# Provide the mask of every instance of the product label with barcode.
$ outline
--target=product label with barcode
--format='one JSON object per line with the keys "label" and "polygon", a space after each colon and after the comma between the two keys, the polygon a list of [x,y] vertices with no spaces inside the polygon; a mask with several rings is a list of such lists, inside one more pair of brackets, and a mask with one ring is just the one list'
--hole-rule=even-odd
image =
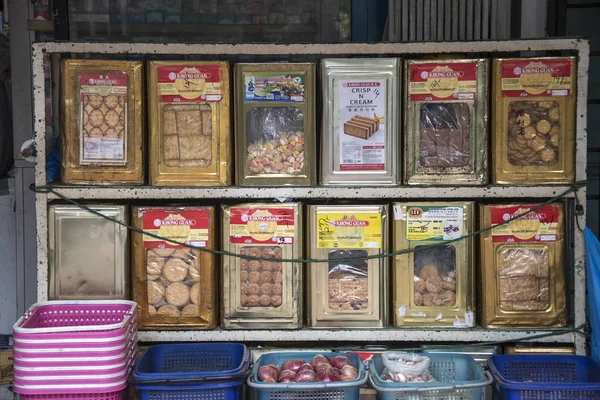
{"label": "product label with barcode", "polygon": [[305,80],[304,74],[261,74],[254,73],[250,74],[244,74],[244,101],[249,102],[285,102],[300,103],[304,102]]}
{"label": "product label with barcode", "polygon": [[339,80],[337,84],[338,113],[339,117],[338,144],[340,171],[383,171],[386,167],[385,118],[384,114],[386,102],[386,79],[357,79],[355,80]]}

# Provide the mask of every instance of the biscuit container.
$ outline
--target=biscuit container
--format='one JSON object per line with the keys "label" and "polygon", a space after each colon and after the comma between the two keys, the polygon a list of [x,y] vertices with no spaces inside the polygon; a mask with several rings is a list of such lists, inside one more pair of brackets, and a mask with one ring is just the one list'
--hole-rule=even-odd
{"label": "biscuit container", "polygon": [[[49,205],[48,217],[49,283],[49,300],[124,300],[129,298],[129,246],[127,228],[76,206],[66,205]],[[89,205],[90,208],[106,216],[125,223],[129,222],[127,206],[98,205]]]}
{"label": "biscuit container", "polygon": [[388,247],[388,233],[387,206],[382,205],[362,206],[330,206],[314,205],[308,207],[309,219],[309,258],[331,260],[324,263],[312,263],[308,265],[307,302],[307,317],[308,325],[315,328],[383,328],[388,325],[388,258],[380,258],[360,260],[337,261],[341,259],[386,254]]}
{"label": "biscuit container", "polygon": [[549,346],[535,347],[529,347],[522,345],[512,345],[508,346],[504,346],[503,350],[503,354],[552,354],[575,355],[575,351],[574,347],[564,346],[559,347],[557,346],[547,347]]}
{"label": "biscuit container", "polygon": [[[222,327],[226,329],[296,329],[302,326],[302,272],[300,263],[276,261],[280,259],[301,259],[303,254],[302,249],[302,219],[300,203],[269,204],[254,203],[231,206],[223,205],[222,238],[224,251],[242,255],[242,257],[223,255]],[[254,260],[243,256],[263,258],[261,260]]]}
{"label": "biscuit container", "polygon": [[231,157],[230,112],[230,78],[229,63],[222,62],[151,61],[149,65],[148,82],[149,91],[148,96],[150,120],[150,152],[149,161],[150,183],[155,186],[173,186],[230,185],[232,169]]}
{"label": "biscuit container", "polygon": [[482,185],[488,183],[487,142],[488,61],[481,59],[464,60],[406,61],[405,68],[405,96],[404,181],[408,184],[427,184]]}
{"label": "biscuit container", "polygon": [[367,59],[327,59],[322,61],[323,108],[322,125],[321,172],[321,183],[325,185],[399,185],[400,152],[399,145],[398,112],[401,108],[399,92],[399,76],[400,60],[395,58]]}
{"label": "biscuit container", "polygon": [[575,57],[562,58],[502,59],[493,59],[493,77],[492,96],[494,100],[492,128],[492,182],[500,184],[566,184],[574,181],[576,75],[577,71]]}
{"label": "biscuit container", "polygon": [[[473,202],[416,202],[414,203],[394,203],[393,241],[394,245],[393,252],[412,249],[416,251],[395,256],[392,269],[393,279],[393,317],[395,326],[452,327],[461,328],[470,328],[475,325],[474,312],[474,297],[473,246],[471,238],[445,244],[443,242],[467,235],[473,231]],[[430,245],[440,245],[432,248],[426,249]]]}
{"label": "biscuit container", "polygon": [[217,321],[216,290],[217,273],[214,255],[201,249],[214,249],[214,206],[205,207],[132,207],[132,226],[157,235],[195,246],[198,250],[178,245],[135,232],[133,234],[133,299],[138,305],[139,329],[154,329],[158,328],[166,330],[187,329],[211,329],[216,327]]}
{"label": "biscuit container", "polygon": [[237,158],[237,167],[236,183],[243,186],[260,186],[283,185],[309,186],[316,183],[315,65],[314,63],[272,63],[270,64],[235,64],[235,98],[236,106],[235,131]]}
{"label": "biscuit container", "polygon": [[63,183],[74,184],[144,184],[144,111],[143,106],[142,62],[99,60],[65,60],[62,64],[62,77],[61,96],[63,101],[61,146],[62,162],[61,178]]}
{"label": "biscuit container", "polygon": [[[563,204],[553,203],[544,206],[529,214],[480,235],[480,266],[479,285],[481,294],[478,307],[482,326],[486,328],[513,327],[561,327],[566,325],[568,316],[564,266],[564,243],[565,237]],[[480,205],[480,229],[490,227],[522,214],[535,207],[535,204],[511,204],[507,205]]]}

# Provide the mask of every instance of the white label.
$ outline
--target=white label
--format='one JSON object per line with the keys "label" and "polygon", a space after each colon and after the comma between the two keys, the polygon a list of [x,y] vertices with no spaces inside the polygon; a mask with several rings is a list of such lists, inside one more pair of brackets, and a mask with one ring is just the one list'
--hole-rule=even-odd
{"label": "white label", "polygon": [[386,79],[357,79],[355,80],[339,80],[338,84],[339,138],[339,158],[341,171],[382,171],[386,169],[386,139],[385,128],[386,118],[385,114],[386,104]]}
{"label": "white label", "polygon": [[410,316],[415,317],[421,317],[425,318],[427,317],[426,313],[422,312],[417,312],[419,313],[411,313]]}
{"label": "white label", "polygon": [[568,90],[552,90],[552,96],[567,96],[568,94]]}
{"label": "white label", "polygon": [[406,309],[405,305],[403,305],[398,308],[397,313],[399,317],[404,317],[406,314]]}
{"label": "white label", "polygon": [[394,206],[393,207],[394,215],[394,219],[397,220],[403,220],[403,218],[402,207],[397,205],[396,205]]}
{"label": "white label", "polygon": [[461,237],[464,233],[463,221],[464,211],[462,207],[414,206],[409,206],[407,210],[406,236],[409,241],[444,240],[452,240]]}
{"label": "white label", "polygon": [[433,319],[436,321],[440,321],[443,317],[442,313],[440,313]]}
{"label": "white label", "polygon": [[110,160],[122,161],[125,159],[124,152],[125,147],[123,138],[88,137],[82,135],[83,141],[83,151],[81,163],[93,163],[95,160],[103,162]]}
{"label": "white label", "polygon": [[455,320],[456,319],[453,324],[456,327],[463,327],[468,325],[465,322],[461,321],[459,317],[457,316],[455,316]]}
{"label": "white label", "polygon": [[470,327],[474,327],[475,323],[474,322],[474,313],[472,312],[468,312],[466,313],[465,314],[465,324]]}

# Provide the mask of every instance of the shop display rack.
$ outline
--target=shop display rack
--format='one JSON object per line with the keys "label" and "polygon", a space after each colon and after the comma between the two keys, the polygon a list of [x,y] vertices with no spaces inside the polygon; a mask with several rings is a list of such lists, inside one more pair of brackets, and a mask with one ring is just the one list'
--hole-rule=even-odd
{"label": "shop display rack", "polygon": [[[68,54],[81,58],[84,54],[111,55],[150,55],[154,58],[180,56],[194,56],[303,55],[337,57],[384,55],[406,58],[422,55],[447,53],[495,57],[522,52],[548,52],[555,54],[567,53],[577,55],[576,154],[576,182],[585,181],[587,141],[586,130],[589,54],[589,44],[585,39],[563,39],[460,42],[309,44],[179,44],[54,42],[33,44],[32,58],[35,142],[38,149],[34,183],[39,187],[46,187],[45,96],[43,57],[48,54]],[[197,188],[176,187],[168,188],[121,186],[98,187],[94,186],[56,186],[52,189],[68,198],[80,200],[221,199],[269,199],[284,198],[297,200],[312,199],[464,199],[539,199],[543,201],[573,189],[571,185],[491,185],[483,187],[455,186],[433,187],[323,187],[243,187]],[[556,331],[540,329],[487,329],[475,328],[467,330],[428,329],[294,330],[243,330],[179,331],[171,332],[151,331],[139,332],[140,341],[209,341],[266,342],[271,341],[300,342],[321,341],[342,342],[358,340],[364,342],[505,342],[527,340],[531,341],[574,344],[578,354],[585,354],[585,335],[575,332],[573,328]],[[572,230],[572,264],[569,268],[573,291],[571,295],[572,327],[581,327],[586,321],[585,259],[583,233],[575,226],[585,227],[586,190],[584,185],[576,191],[572,190],[565,197],[581,206],[575,217],[578,224],[568,223]],[[48,297],[48,203],[60,197],[48,191],[38,190],[36,196],[37,242],[38,268],[38,301],[46,301]],[[549,336],[552,331],[559,334]]]}

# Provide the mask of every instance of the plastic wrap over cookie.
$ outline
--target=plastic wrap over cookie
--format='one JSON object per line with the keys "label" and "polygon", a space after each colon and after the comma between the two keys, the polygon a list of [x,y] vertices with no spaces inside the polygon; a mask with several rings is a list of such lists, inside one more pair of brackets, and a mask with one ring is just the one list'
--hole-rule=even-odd
{"label": "plastic wrap over cookie", "polygon": [[420,113],[419,160],[421,167],[463,167],[469,165],[470,157],[470,113],[468,103],[426,103],[421,106]]}
{"label": "plastic wrap over cookie", "polygon": [[333,250],[329,252],[328,277],[328,305],[331,310],[364,310],[368,308],[369,299],[368,296],[369,280],[368,267],[368,259],[358,260],[337,261],[335,260],[363,257],[367,256],[368,252],[364,250],[355,250]]}
{"label": "plastic wrap over cookie", "polygon": [[200,296],[199,273],[197,266],[198,251],[185,248],[176,249],[172,248],[164,248],[162,249],[146,249],[146,267],[148,312],[150,316],[187,317],[195,317],[200,315]]}
{"label": "plastic wrap over cookie", "polygon": [[305,161],[304,124],[304,114],[298,107],[263,107],[250,109],[247,114],[247,168],[250,173],[255,175],[280,174],[298,175],[304,173]]}
{"label": "plastic wrap over cookie", "polygon": [[454,246],[447,245],[419,251],[424,246],[416,246],[414,260],[414,302],[416,306],[454,306],[456,303],[456,293],[457,289],[456,278],[456,251]]}
{"label": "plastic wrap over cookie", "polygon": [[241,249],[241,256],[260,257],[265,260],[256,260],[243,257],[239,260],[240,286],[240,305],[244,307],[280,307],[282,304],[283,282],[283,273],[281,260],[282,256],[282,249],[278,246],[248,246]]}

